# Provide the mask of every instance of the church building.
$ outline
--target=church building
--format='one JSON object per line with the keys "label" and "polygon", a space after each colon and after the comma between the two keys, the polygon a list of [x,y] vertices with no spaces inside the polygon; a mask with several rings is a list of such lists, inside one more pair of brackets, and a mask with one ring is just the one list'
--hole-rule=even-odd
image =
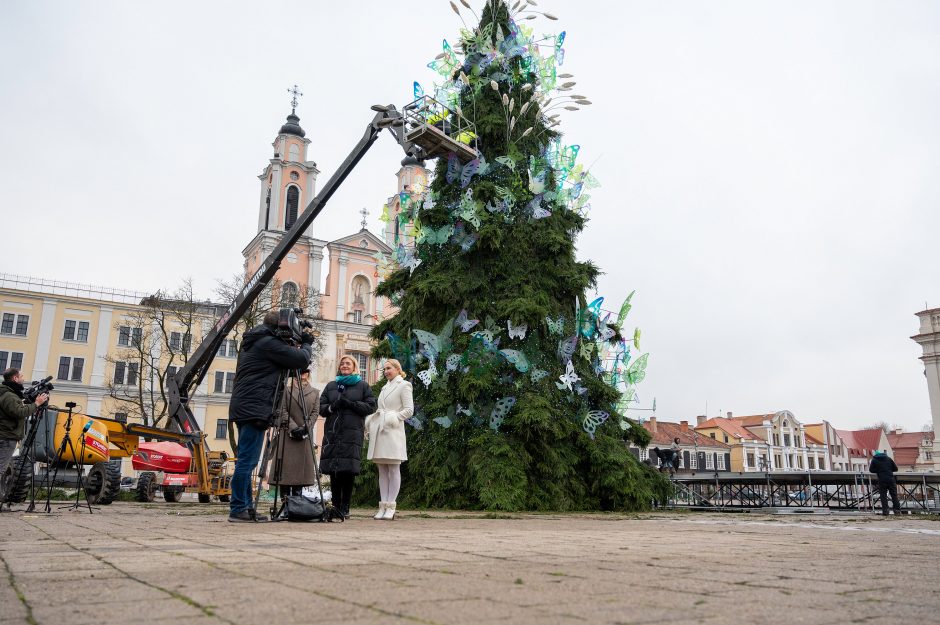
{"label": "church building", "polygon": [[[387,200],[387,211],[391,216],[381,238],[368,230],[364,212],[360,230],[330,241],[316,237],[318,232],[316,221],[307,229],[281,264],[275,278],[280,290],[280,302],[284,305],[297,302],[302,296],[319,297],[323,348],[320,359],[313,365],[312,383],[319,389],[335,377],[339,358],[346,353],[357,358],[364,378],[371,383],[378,380],[380,373],[370,354],[372,343],[368,335],[372,327],[395,312],[391,302],[374,294],[382,276],[380,269],[389,262],[394,246],[410,243],[396,215],[427,185],[427,170],[414,158],[406,157],[397,172],[397,192]],[[296,96],[292,110],[273,141],[273,154],[259,176],[260,184],[257,231],[243,251],[245,275],[250,277],[300,216],[316,194],[318,170],[314,161],[307,159],[310,142],[296,114]]]}

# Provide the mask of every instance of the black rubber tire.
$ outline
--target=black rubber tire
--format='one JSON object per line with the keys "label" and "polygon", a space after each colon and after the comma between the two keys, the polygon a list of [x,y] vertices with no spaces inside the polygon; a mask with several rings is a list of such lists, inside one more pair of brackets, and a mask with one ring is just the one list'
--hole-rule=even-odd
{"label": "black rubber tire", "polygon": [[219,495],[219,501],[223,503],[229,503],[231,499],[230,495]]}
{"label": "black rubber tire", "polygon": [[21,455],[14,458],[3,477],[5,484],[5,492],[8,493],[8,500],[13,503],[20,503],[26,500],[29,493],[30,480],[33,470],[31,459],[25,455]]}
{"label": "black rubber tire", "polygon": [[135,500],[139,502],[152,502],[155,500],[156,488],[156,474],[152,472],[144,472],[139,475],[136,489]]}
{"label": "black rubber tire", "polygon": [[120,494],[121,466],[120,461],[112,461],[110,462],[101,462],[94,464],[84,479],[85,483],[86,498],[90,505],[110,505]]}
{"label": "black rubber tire", "polygon": [[169,503],[177,503],[181,501],[184,488],[179,486],[163,486],[163,496],[165,501]]}
{"label": "black rubber tire", "polygon": [[198,493],[198,499],[199,503],[210,503],[211,499],[211,495],[202,493]]}

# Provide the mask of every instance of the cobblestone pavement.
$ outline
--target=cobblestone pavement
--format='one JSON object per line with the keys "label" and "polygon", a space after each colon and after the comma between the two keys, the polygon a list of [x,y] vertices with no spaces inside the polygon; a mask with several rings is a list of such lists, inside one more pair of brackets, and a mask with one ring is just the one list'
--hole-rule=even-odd
{"label": "cobblestone pavement", "polygon": [[657,513],[637,515],[491,515],[451,512],[403,512],[392,522],[373,521],[368,510],[355,511],[349,522],[326,524],[230,524],[222,505],[117,503],[93,513],[29,514],[18,512],[0,514],[0,607],[0,622],[68,625],[126,623],[328,623],[332,624],[619,623],[769,623],[931,623],[940,621],[940,522],[926,518],[851,516],[804,517],[736,514]]}

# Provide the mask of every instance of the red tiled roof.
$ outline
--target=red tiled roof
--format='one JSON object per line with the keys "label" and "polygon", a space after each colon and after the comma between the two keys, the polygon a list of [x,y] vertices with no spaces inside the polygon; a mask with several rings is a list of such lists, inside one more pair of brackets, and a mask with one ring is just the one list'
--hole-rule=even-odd
{"label": "red tiled roof", "polygon": [[903,448],[902,449],[894,451],[894,460],[899,467],[916,465],[919,454],[919,449]]}
{"label": "red tiled roof", "polygon": [[807,443],[819,445],[823,445],[825,444],[821,441],[817,439],[808,433],[804,433],[805,438],[807,442]]}
{"label": "red tiled roof", "polygon": [[711,447],[730,450],[731,446],[694,430],[690,427],[684,431],[679,423],[657,421],[656,433],[652,432],[652,424],[649,420],[643,423],[643,427],[653,435],[649,446],[668,447],[672,445],[674,438],[679,437],[681,446],[697,447]]}
{"label": "red tiled roof", "polygon": [[934,440],[934,432],[903,432],[899,434],[888,434],[887,438],[893,450],[897,450],[903,448],[912,448],[919,449],[923,439],[927,438],[932,441]]}
{"label": "red tiled roof", "polygon": [[934,432],[903,432],[899,434],[888,434],[887,438],[895,455],[894,458],[896,463],[900,466],[916,466],[920,451],[921,442],[926,438],[931,441],[934,440]]}
{"label": "red tiled roof", "polygon": [[879,444],[882,431],[879,427],[871,429],[857,430],[852,431],[836,429],[837,433],[845,445],[850,450],[867,451],[869,456],[879,449]]}
{"label": "red tiled roof", "polygon": [[732,417],[732,420],[739,422],[742,426],[757,426],[762,425],[765,420],[772,420],[775,413],[768,413],[770,414],[745,416],[737,417]]}
{"label": "red tiled roof", "polygon": [[701,424],[696,429],[717,427],[737,438],[749,440],[764,440],[748,430],[734,419],[729,419],[721,417],[717,417],[708,420]]}

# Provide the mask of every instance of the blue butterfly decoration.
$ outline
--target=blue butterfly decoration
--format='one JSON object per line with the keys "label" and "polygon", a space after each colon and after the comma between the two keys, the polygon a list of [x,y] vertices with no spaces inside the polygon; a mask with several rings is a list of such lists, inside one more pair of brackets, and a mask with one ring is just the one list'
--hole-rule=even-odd
{"label": "blue butterfly decoration", "polygon": [[448,183],[452,184],[459,180],[461,184],[461,188],[465,188],[470,182],[474,175],[482,175],[487,172],[488,166],[482,157],[475,158],[462,166],[457,156],[453,153],[448,154],[448,163],[446,177]]}

